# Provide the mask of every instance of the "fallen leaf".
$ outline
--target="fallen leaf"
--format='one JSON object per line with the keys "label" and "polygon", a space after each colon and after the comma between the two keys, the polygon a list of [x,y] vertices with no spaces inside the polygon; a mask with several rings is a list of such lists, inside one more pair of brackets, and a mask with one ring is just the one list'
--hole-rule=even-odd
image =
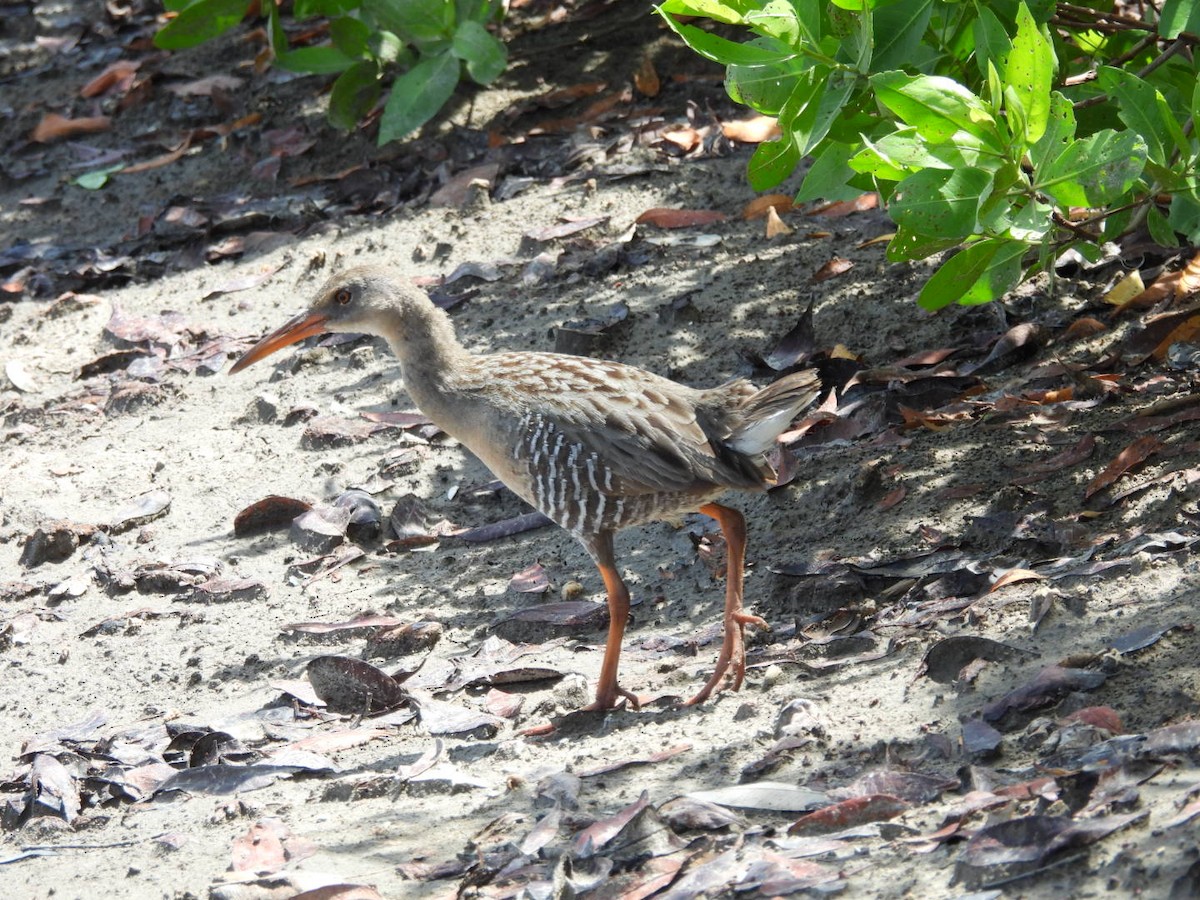
{"label": "fallen leaf", "polygon": [[820,267],[820,269],[811,276],[810,281],[814,283],[819,283],[837,276],[844,273],[853,267],[854,263],[849,260],[835,256]]}
{"label": "fallen leaf", "polygon": [[990,661],[1002,661],[1027,653],[1017,647],[975,635],[955,635],[937,642],[926,653],[917,674],[925,675],[935,682],[949,684],[957,680],[964,667],[978,659]]}
{"label": "fallen leaf", "polygon": [[83,134],[91,134],[109,130],[111,126],[111,118],[107,116],[84,117],[75,119],[69,119],[59,114],[50,113],[45,115],[30,135],[30,140],[39,143],[46,143]]}
{"label": "fallen leaf", "polygon": [[857,212],[865,211],[876,208],[879,202],[879,197],[877,193],[866,193],[852,200],[836,201],[822,205],[808,211],[807,215],[831,217],[842,217]]}
{"label": "fallen leaf", "polygon": [[519,593],[544,593],[550,589],[549,579],[540,563],[535,563],[525,569],[513,575],[509,583],[509,589]]}
{"label": "fallen leaf", "polygon": [[1032,570],[1021,568],[1014,568],[1006,571],[996,579],[989,589],[988,593],[993,593],[1001,588],[1011,584],[1034,580],[1045,580],[1046,576]]}
{"label": "fallen leaf", "polygon": [[275,495],[270,495],[242,509],[235,517],[233,528],[235,536],[244,537],[272,530],[281,530],[289,527],[295,518],[312,509],[312,505],[303,500]]}
{"label": "fallen leaf", "polygon": [[409,695],[394,679],[375,667],[360,660],[339,656],[319,656],[309,662],[306,671],[315,692],[331,711],[358,714],[376,713],[398,708],[409,702]]}
{"label": "fallen leaf", "polygon": [[664,228],[684,228],[710,224],[723,221],[728,217],[724,213],[714,210],[698,210],[663,208],[652,208],[644,212],[635,220],[636,224],[646,224]]}
{"label": "fallen leaf", "polygon": [[823,792],[792,784],[763,781],[711,789],[687,792],[686,797],[728,807],[783,812],[802,812],[826,805],[828,801],[827,795]]}
{"label": "fallen leaf", "polygon": [[781,134],[777,118],[759,115],[748,119],[722,123],[722,130],[723,136],[729,139],[745,143],[752,143],[756,144],[779,138]]}
{"label": "fallen leaf", "polygon": [[1194,341],[1197,335],[1200,335],[1200,315],[1194,315],[1178,325],[1159,343],[1151,353],[1151,357],[1160,362],[1166,358],[1172,346],[1177,343],[1190,343]]}
{"label": "fallen leaf", "polygon": [[166,90],[177,97],[183,98],[196,96],[211,97],[218,92],[233,93],[243,86],[244,80],[235,76],[223,74],[217,74],[182,83],[167,85]]}
{"label": "fallen leaf", "polygon": [[80,91],[80,96],[87,98],[92,98],[108,92],[115,87],[122,92],[128,89],[141,63],[136,61],[122,59],[109,64],[101,73],[90,80]]}
{"label": "fallen leaf", "polygon": [[788,835],[797,836],[828,834],[866,823],[890,820],[907,811],[911,805],[897,797],[885,794],[873,794],[848,799],[820,809],[800,818],[788,828]]}
{"label": "fallen leaf", "polygon": [[999,722],[1010,711],[1027,711],[1050,705],[1069,693],[1095,690],[1105,683],[1107,677],[1103,672],[1054,666],[1050,666],[1043,669],[1028,683],[1010,692],[1001,698],[986,705],[982,711],[982,718],[989,723]]}
{"label": "fallen leaf", "polygon": [[780,217],[775,207],[772,206],[767,208],[765,228],[765,235],[768,240],[793,233],[794,229],[787,225]]}
{"label": "fallen leaf", "polygon": [[776,213],[785,214],[793,210],[793,200],[790,195],[780,194],[769,194],[759,196],[751,200],[743,209],[742,216],[744,220],[751,220],[766,216],[772,208]]}
{"label": "fallen leaf", "polygon": [[1119,310],[1123,308],[1136,297],[1144,291],[1145,287],[1139,270],[1135,269],[1128,273],[1121,279],[1103,296],[1102,301],[1115,307]]}
{"label": "fallen leaf", "polygon": [[5,374],[11,384],[16,390],[27,393],[35,392],[39,387],[22,362],[18,360],[9,360],[5,365]]}
{"label": "fallen leaf", "polygon": [[1164,447],[1163,443],[1152,435],[1146,435],[1135,440],[1121,451],[1105,469],[1088,484],[1084,494],[1085,501],[1111,485],[1132,469],[1142,464],[1151,456]]}
{"label": "fallen leaf", "polygon": [[646,55],[633,77],[635,87],[640,93],[649,98],[656,97],[661,90],[661,82],[650,57]]}
{"label": "fallen leaf", "polygon": [[286,827],[278,820],[267,819],[253,823],[247,832],[234,838],[232,849],[232,860],[230,865],[231,871],[242,872],[252,871],[261,874],[268,874],[282,869],[287,861],[284,849],[282,838],[289,833]]}

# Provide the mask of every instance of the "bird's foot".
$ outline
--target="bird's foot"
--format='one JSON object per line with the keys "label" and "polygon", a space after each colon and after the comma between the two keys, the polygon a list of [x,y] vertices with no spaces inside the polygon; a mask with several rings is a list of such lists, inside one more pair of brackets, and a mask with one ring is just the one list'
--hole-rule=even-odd
{"label": "bird's foot", "polygon": [[770,630],[770,625],[761,617],[738,610],[728,614],[725,624],[723,645],[713,673],[701,690],[683,705],[690,706],[703,702],[715,691],[721,688],[727,676],[731,677],[730,687],[735,691],[739,690],[744,681],[746,669],[744,629],[747,624],[763,630]]}
{"label": "bird's foot", "polygon": [[[739,611],[732,614],[730,618],[732,622],[742,626],[750,625],[763,631],[770,631],[771,627],[769,623],[761,617],[753,614]],[[730,627],[730,622],[726,622],[726,629]]]}
{"label": "bird's foot", "polygon": [[618,708],[618,699],[627,700],[634,710],[640,710],[641,703],[637,695],[620,687],[619,685],[614,685],[598,688],[595,701],[580,709],[583,711],[603,711]]}

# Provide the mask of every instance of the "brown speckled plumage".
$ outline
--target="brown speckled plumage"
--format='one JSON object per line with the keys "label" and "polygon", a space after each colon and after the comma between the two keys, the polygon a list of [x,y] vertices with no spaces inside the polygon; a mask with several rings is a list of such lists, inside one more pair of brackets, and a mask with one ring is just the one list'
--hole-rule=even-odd
{"label": "brown speckled plumage", "polygon": [[459,344],[448,317],[422,294],[381,268],[364,266],[336,275],[324,285],[312,309],[266,337],[239,360],[232,372],[304,337],[329,331],[373,333],[384,338],[400,361],[406,388],[417,406],[443,429],[466,445],[513,491],[583,542],[604,578],[612,618],[594,708],[612,707],[620,696],[638,702],[617,683],[617,662],[629,606],[628,594],[614,563],[612,536],[618,529],[699,510],[719,520],[729,549],[724,642],[714,675],[690,702],[704,700],[733,666],[735,689],[744,678],[744,625],[766,623],[742,611],[744,524],[740,513],[711,501],[729,489],[760,490],[771,482],[761,457],[796,414],[816,397],[819,386],[814,372],[795,373],[761,390],[743,379],[700,391],[628,365],[560,354],[520,352],[474,355]]}

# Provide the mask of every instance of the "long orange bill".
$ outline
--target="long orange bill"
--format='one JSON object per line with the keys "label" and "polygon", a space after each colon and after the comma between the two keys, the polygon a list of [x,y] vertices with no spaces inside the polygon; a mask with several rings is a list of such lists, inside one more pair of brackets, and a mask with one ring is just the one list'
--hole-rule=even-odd
{"label": "long orange bill", "polygon": [[311,336],[322,334],[326,331],[327,317],[319,313],[305,312],[295,317],[273,332],[264,337],[241,357],[230,370],[230,374],[235,374],[257,361],[281,349]]}

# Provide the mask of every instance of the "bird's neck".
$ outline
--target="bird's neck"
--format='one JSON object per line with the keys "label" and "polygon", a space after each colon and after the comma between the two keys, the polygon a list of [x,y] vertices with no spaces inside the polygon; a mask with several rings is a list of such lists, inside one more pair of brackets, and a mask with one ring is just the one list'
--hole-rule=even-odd
{"label": "bird's neck", "polygon": [[443,413],[457,375],[468,363],[472,355],[458,341],[447,313],[430,303],[421,303],[405,310],[393,310],[383,323],[382,334],[400,363],[406,389],[419,408],[436,421]]}

